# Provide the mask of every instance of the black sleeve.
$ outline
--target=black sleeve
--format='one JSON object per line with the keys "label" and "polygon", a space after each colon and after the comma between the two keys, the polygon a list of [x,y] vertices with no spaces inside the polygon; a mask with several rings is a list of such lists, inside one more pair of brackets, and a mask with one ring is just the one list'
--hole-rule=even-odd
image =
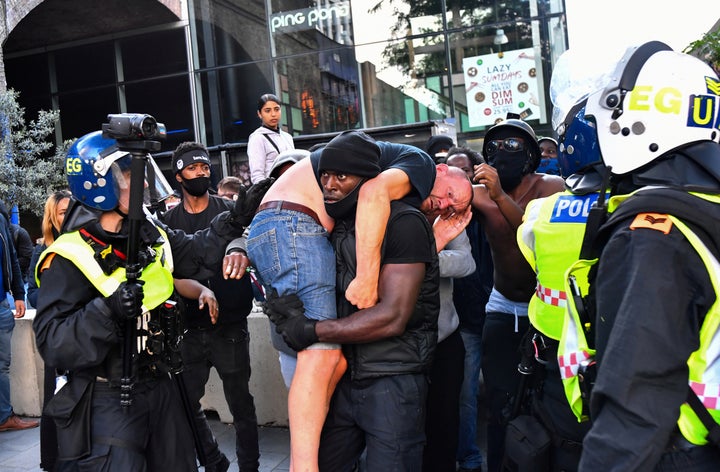
{"label": "black sleeve", "polygon": [[119,349],[120,339],[110,310],[100,294],[74,264],[61,256],[55,255],[48,267],[40,274],[40,286],[37,299],[37,311],[33,323],[37,346],[40,353],[47,365],[73,370],[84,369],[100,365],[104,360],[111,349]]}
{"label": "black sleeve", "polygon": [[174,278],[189,278],[202,281],[209,278],[220,269],[227,245],[231,241],[242,236],[244,229],[231,225],[229,212],[226,211],[215,217],[208,228],[198,231],[193,234],[187,234],[180,230],[171,229],[166,225],[158,221],[155,222],[167,232],[171,248],[174,265]]}
{"label": "black sleeve", "polygon": [[2,217],[4,226],[3,230],[4,234],[4,240],[7,242],[4,250],[8,253],[2,257],[7,257],[11,268],[11,273],[9,277],[11,285],[9,289],[12,295],[15,300],[24,300],[25,294],[24,282],[14,245],[10,228],[10,226],[4,216]]}
{"label": "black sleeve", "polygon": [[28,281],[27,299],[32,307],[37,307],[37,297],[38,287],[35,276],[35,271],[40,255],[47,247],[43,244],[39,244],[34,248],[30,262],[30,267],[28,271]]}
{"label": "black sleeve", "polygon": [[17,253],[18,260],[23,277],[26,282],[29,278],[29,269],[34,247],[29,233],[22,227],[18,226],[17,231],[17,237],[15,241],[15,246]]}
{"label": "black sleeve", "polygon": [[676,425],[680,407],[685,401],[688,389],[688,358],[699,346],[699,327],[716,297],[705,266],[699,256],[682,234],[675,228],[668,234],[651,229],[630,229],[628,225],[612,235],[600,258],[596,282],[598,373],[591,400],[592,428],[585,439],[580,469],[598,470],[612,463],[616,470],[651,470],[657,464]]}

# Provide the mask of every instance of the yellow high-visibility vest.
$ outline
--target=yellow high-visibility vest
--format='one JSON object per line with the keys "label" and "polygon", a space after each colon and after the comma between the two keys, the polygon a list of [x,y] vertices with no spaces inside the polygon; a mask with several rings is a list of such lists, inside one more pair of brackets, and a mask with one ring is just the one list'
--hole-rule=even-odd
{"label": "yellow high-visibility vest", "polygon": [[[40,287],[40,282],[37,271],[43,264],[44,259],[51,254],[57,254],[71,261],[85,276],[102,295],[106,297],[115,292],[121,283],[126,280],[126,272],[124,267],[120,267],[111,274],[105,274],[95,257],[95,250],[83,239],[78,230],[60,235],[41,255],[36,268],[36,281]],[[150,311],[169,299],[173,292],[172,262],[170,249],[166,233],[158,228],[162,236],[162,243],[155,247],[155,259],[141,271],[140,280],[144,281],[143,290],[143,312]]]}
{"label": "yellow high-visibility vest", "polygon": [[[720,264],[711,252],[694,232],[678,218],[672,215],[667,215],[670,219],[685,236],[701,258],[707,270],[717,298],[706,315],[700,330],[700,347],[688,358],[689,376],[688,383],[716,422],[720,423]],[[578,374],[579,363],[591,361],[595,354],[595,350],[589,349],[573,297],[569,297],[568,308],[558,350],[558,361],[567,399],[579,422],[588,419],[582,415],[582,402]],[[685,438],[694,445],[707,445],[707,429],[689,405],[686,403],[681,406],[677,425]],[[571,291],[571,280],[575,280],[583,295],[588,293],[587,275],[590,267],[597,263],[598,259],[591,260],[579,260],[568,269],[565,284],[566,290]],[[611,197],[608,206],[608,211],[613,212],[619,204],[631,195]],[[720,204],[720,196],[694,193],[697,197]]]}
{"label": "yellow high-visibility vest", "polygon": [[586,223],[590,208],[597,199],[599,194],[576,195],[566,191],[546,197],[534,200],[529,203],[526,209],[523,221],[517,232],[517,239],[520,250],[536,274],[537,282],[535,294],[530,301],[528,311],[530,321],[535,328],[546,336],[558,341],[562,333],[568,296],[565,287],[565,273],[568,267],[579,258]]}

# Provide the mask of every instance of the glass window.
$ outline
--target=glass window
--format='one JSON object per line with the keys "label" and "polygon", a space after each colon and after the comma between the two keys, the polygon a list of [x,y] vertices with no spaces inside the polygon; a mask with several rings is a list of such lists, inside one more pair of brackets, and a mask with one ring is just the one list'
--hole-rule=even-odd
{"label": "glass window", "polygon": [[174,29],[161,31],[125,38],[119,41],[122,55],[124,80],[128,81],[179,72],[188,71],[184,29],[180,28]]}
{"label": "glass window", "polygon": [[94,131],[100,130],[103,123],[107,122],[107,115],[120,112],[117,96],[117,90],[114,85],[76,92],[63,93],[58,96],[62,136],[64,140],[77,138]]}
{"label": "glass window", "polygon": [[191,106],[191,100],[187,75],[146,81],[125,85],[127,112],[148,114],[153,116],[158,121],[166,125],[168,135],[166,140],[162,144],[162,151],[175,149],[181,142],[195,140],[195,133],[193,127],[193,118]]}
{"label": "glass window", "polygon": [[362,86],[363,102],[367,127],[374,127],[422,121],[429,119],[441,119],[448,115],[448,100],[442,90],[438,90],[445,74],[444,45],[441,35],[409,41],[387,42],[355,47],[363,81]]}
{"label": "glass window", "polygon": [[[58,92],[63,92],[101,85],[107,85],[116,82],[115,69],[115,56],[112,42],[105,42],[85,45],[59,50],[53,53],[56,72]],[[88,73],[88,68],[92,68],[92,73]]]}
{"label": "glass window", "polygon": [[[269,93],[280,94],[273,86],[271,66],[269,62],[242,65],[232,68],[203,72],[199,74],[202,93],[200,107],[202,114],[201,120],[207,127],[206,143],[210,146],[233,142],[246,142],[250,133],[256,129],[261,123],[257,115],[257,101],[262,94]],[[287,120],[287,111],[283,109],[283,120]]]}
{"label": "glass window", "polygon": [[349,0],[328,0],[299,2],[281,1],[272,1],[272,11],[269,18],[269,30],[273,40],[274,56],[278,56],[329,49],[354,44],[352,13]]}
{"label": "glass window", "polygon": [[269,28],[265,11],[266,0],[249,1],[245,0],[211,0],[200,2],[191,2],[191,29],[197,57],[196,67],[203,69],[207,68],[268,59],[271,55],[271,50],[268,32]]}
{"label": "glass window", "polygon": [[52,110],[52,105],[50,93],[48,59],[45,53],[8,59],[4,61],[6,76],[7,88],[19,92],[19,102],[26,112],[25,119],[36,119],[39,110]]}

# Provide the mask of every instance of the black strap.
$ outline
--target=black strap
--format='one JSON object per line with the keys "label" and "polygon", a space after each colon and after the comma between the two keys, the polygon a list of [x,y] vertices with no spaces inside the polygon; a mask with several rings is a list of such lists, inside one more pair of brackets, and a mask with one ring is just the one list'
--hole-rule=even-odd
{"label": "black strap", "polygon": [[707,438],[708,442],[718,448],[720,448],[720,425],[715,420],[690,386],[688,386],[687,402],[698,417],[704,426],[708,431]]}
{"label": "black strap", "polygon": [[263,135],[270,143],[275,149],[278,153],[279,155],[280,151],[279,148],[276,143],[272,140],[269,134],[263,134]]}

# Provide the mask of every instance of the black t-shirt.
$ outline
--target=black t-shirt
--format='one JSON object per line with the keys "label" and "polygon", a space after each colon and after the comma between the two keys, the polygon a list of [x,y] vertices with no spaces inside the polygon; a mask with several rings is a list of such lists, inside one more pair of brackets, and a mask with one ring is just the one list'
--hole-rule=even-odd
{"label": "black t-shirt", "polygon": [[[219,313],[218,324],[246,323],[246,318],[252,308],[252,301],[253,297],[250,279],[247,275],[239,280],[224,280],[220,265],[216,273],[211,279],[199,281],[214,291],[219,304]],[[181,203],[163,215],[163,221],[171,228],[181,229],[190,234],[208,227],[215,216],[233,207],[234,203],[230,200],[210,195],[207,208],[203,212],[192,214],[187,212]],[[183,298],[186,308],[186,323],[188,328],[205,328],[211,326],[207,307],[199,311],[197,300]]]}

